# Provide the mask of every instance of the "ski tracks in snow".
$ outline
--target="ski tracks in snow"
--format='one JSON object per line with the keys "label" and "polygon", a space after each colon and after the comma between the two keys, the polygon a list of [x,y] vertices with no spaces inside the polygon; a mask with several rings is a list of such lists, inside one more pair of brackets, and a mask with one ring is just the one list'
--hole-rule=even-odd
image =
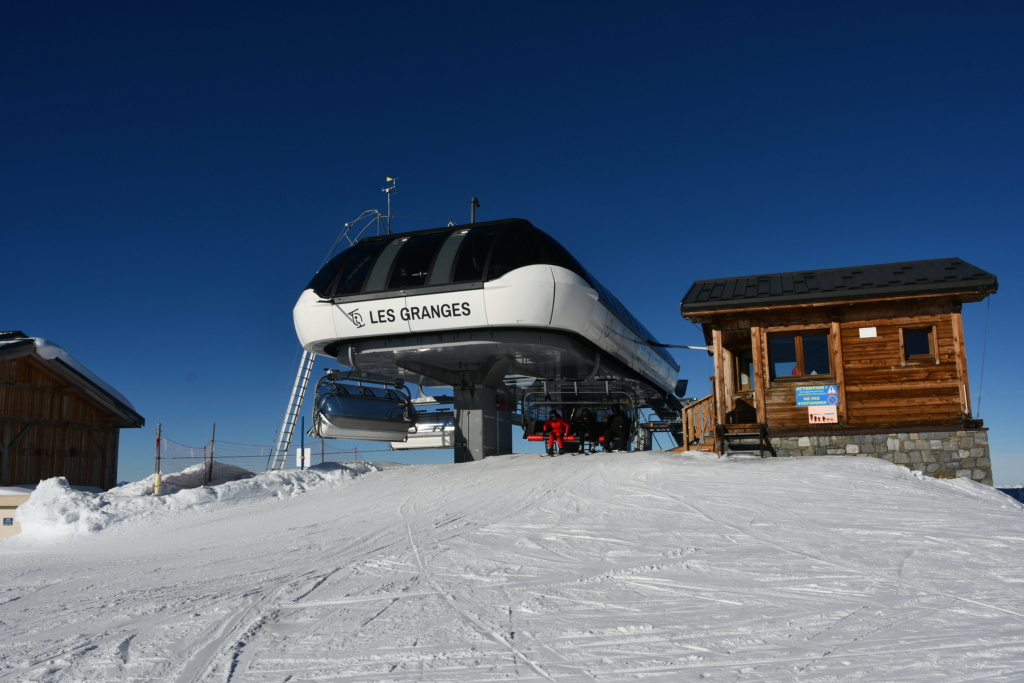
{"label": "ski tracks in snow", "polygon": [[[203,531],[224,528],[230,510],[208,525],[206,512],[189,518],[197,557],[165,552],[155,545],[125,550],[114,563],[108,550],[62,558],[64,581],[11,567],[21,591],[0,593],[0,616],[8,627],[8,642],[0,644],[0,681],[174,681],[182,683],[265,683],[284,681],[604,681],[649,677],[673,680],[936,680],[1014,680],[1024,667],[1024,608],[997,599],[1024,576],[1006,548],[1018,547],[1024,536],[1005,523],[998,538],[978,540],[947,531],[959,521],[936,505],[906,506],[886,488],[904,486],[880,476],[877,495],[840,487],[840,494],[818,488],[827,477],[771,476],[785,488],[758,487],[765,474],[807,467],[793,461],[681,462],[672,454],[623,454],[581,458],[496,458],[466,465],[384,470],[340,489],[309,492],[317,507],[272,502],[252,519],[229,525],[240,537],[222,540]],[[63,604],[60,629],[37,606]],[[844,495],[857,496],[856,515],[844,510]],[[893,533],[886,519],[899,514],[901,533]],[[95,545],[116,543],[115,535],[97,537]],[[946,676],[950,666],[971,676]]]}

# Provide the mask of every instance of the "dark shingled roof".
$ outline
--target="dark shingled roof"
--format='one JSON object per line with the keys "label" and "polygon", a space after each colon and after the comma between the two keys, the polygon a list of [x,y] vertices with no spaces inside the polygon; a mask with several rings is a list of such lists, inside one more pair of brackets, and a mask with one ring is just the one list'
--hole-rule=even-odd
{"label": "dark shingled roof", "polygon": [[995,276],[958,258],[946,258],[886,264],[748,276],[695,281],[681,303],[682,314],[724,309],[787,305],[828,301],[846,301],[864,298],[893,297],[963,292],[986,295],[997,291],[997,280]]}

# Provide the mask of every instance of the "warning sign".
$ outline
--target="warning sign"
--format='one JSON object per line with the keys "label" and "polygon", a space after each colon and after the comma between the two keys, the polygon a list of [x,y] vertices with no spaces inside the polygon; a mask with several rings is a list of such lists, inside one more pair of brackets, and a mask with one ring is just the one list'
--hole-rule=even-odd
{"label": "warning sign", "polygon": [[814,385],[795,387],[796,406],[811,406],[838,405],[839,402],[838,385]]}

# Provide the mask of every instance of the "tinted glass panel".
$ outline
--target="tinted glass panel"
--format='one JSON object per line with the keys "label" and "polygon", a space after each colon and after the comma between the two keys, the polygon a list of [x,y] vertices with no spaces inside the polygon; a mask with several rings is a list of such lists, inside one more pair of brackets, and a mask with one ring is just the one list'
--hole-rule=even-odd
{"label": "tinted glass panel", "polygon": [[539,233],[529,229],[506,230],[498,234],[493,246],[487,272],[487,281],[492,280],[500,277],[518,268],[545,262],[545,246],[539,237]]}
{"label": "tinted glass panel", "polygon": [[426,283],[430,267],[438,250],[450,233],[434,233],[415,236],[411,238],[404,244],[395,261],[387,287],[390,290],[421,286]]}
{"label": "tinted glass panel", "polygon": [[799,373],[796,361],[796,340],[794,336],[772,336],[769,340],[769,350],[771,378],[792,376]]}
{"label": "tinted glass panel", "polygon": [[463,229],[448,236],[438,254],[427,280],[428,285],[448,284],[451,280],[456,255],[467,232]]}
{"label": "tinted glass panel", "polygon": [[370,267],[386,242],[364,242],[355,245],[335,256],[316,274],[307,287],[313,289],[319,296],[327,298],[360,292]]}
{"label": "tinted glass panel", "polygon": [[491,228],[483,228],[470,231],[463,240],[457,259],[452,283],[475,282],[482,281],[487,257],[496,234],[495,230]]}
{"label": "tinted glass panel", "polygon": [[919,330],[904,330],[903,333],[906,358],[917,357],[929,357],[932,355],[931,342],[931,329],[921,329]]}
{"label": "tinted glass panel", "polygon": [[374,262],[387,243],[382,241],[359,244],[348,251],[359,250],[344,267],[341,272],[334,291],[334,296],[341,296],[355,294],[360,292]]}
{"label": "tinted glass panel", "polygon": [[802,334],[803,366],[804,375],[825,375],[830,374],[830,362],[827,333]]}
{"label": "tinted glass panel", "polygon": [[364,287],[364,291],[371,292],[380,291],[384,289],[392,265],[401,249],[407,242],[409,238],[397,238],[387,244],[377,259],[371,271]]}
{"label": "tinted glass panel", "polygon": [[[562,267],[581,276],[593,286],[593,278],[571,254],[560,244],[545,234],[538,231],[538,234],[545,244],[545,262],[553,265]],[[601,289],[599,286],[594,289]]]}

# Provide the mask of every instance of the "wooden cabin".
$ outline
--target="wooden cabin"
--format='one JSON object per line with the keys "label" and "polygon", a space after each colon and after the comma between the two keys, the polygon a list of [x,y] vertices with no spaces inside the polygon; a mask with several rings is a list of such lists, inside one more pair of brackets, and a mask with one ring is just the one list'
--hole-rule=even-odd
{"label": "wooden cabin", "polygon": [[45,479],[63,475],[71,485],[98,487],[105,490],[116,486],[120,428],[141,428],[145,421],[125,399],[78,363],[63,349],[45,340],[27,337],[23,332],[0,332],[0,486],[33,485]]}
{"label": "wooden cabin", "polygon": [[691,447],[725,451],[740,449],[780,455],[864,455],[882,458],[940,478],[966,477],[992,485],[987,430],[972,416],[961,310],[962,304],[980,301],[997,290],[997,277],[958,258],[932,260],[695,281],[680,305],[683,317],[702,326],[714,364],[711,395],[684,408],[684,430]]}

